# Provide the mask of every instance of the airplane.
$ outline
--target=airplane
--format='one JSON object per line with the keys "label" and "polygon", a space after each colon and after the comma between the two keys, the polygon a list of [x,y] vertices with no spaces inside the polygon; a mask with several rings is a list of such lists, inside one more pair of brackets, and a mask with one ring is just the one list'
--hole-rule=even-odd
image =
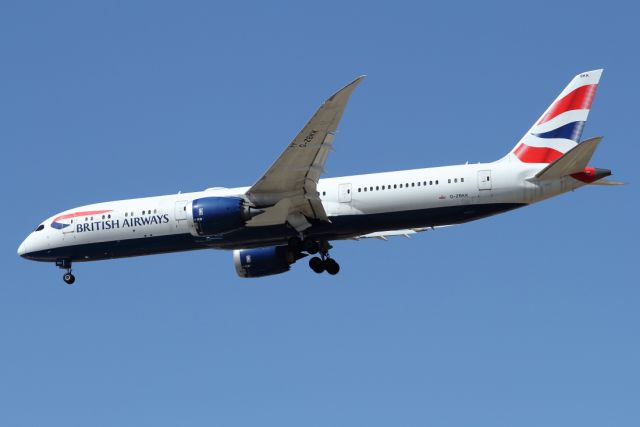
{"label": "airplane", "polygon": [[603,69],[580,73],[575,76],[513,148],[501,159],[488,163],[468,164],[319,179],[334,142],[337,128],[351,94],[365,76],[360,76],[327,99],[266,172],[250,187],[227,188],[215,187],[196,192],[98,203],[72,209],[54,215],[40,223],[19,246],[17,252],[22,258],[53,263],[65,271],[63,278],[67,284],[73,284],[72,263],[200,249],[232,249],[235,269],[240,277],[262,277],[286,272],[300,259],[311,255],[308,264],[315,273],[337,274],[341,267],[330,254],[332,241],[409,235],[441,227],[468,222],[529,205],[587,185],[618,185],[623,183],[603,179],[612,174],[610,170],[587,165],[603,137],[580,140]]}

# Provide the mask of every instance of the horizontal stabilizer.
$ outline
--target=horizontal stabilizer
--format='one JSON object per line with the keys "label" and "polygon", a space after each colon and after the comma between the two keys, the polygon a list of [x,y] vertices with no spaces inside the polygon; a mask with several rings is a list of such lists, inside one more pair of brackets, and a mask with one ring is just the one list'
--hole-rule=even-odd
{"label": "horizontal stabilizer", "polygon": [[602,179],[602,180],[595,181],[589,184],[591,185],[610,186],[619,186],[628,184],[625,182],[610,180],[606,180]]}
{"label": "horizontal stabilizer", "polygon": [[596,137],[584,141],[577,145],[536,174],[535,178],[541,180],[549,180],[556,179],[573,174],[582,172],[585,168],[593,155],[598,145],[603,137]]}

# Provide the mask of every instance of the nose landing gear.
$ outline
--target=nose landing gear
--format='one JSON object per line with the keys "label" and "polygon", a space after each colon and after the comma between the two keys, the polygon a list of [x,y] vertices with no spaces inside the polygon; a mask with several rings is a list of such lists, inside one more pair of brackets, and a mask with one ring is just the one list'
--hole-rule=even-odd
{"label": "nose landing gear", "polygon": [[75,281],[75,277],[71,272],[71,261],[69,260],[58,260],[60,261],[56,261],[56,266],[62,269],[63,269],[67,270],[63,277],[64,282],[69,285],[73,284]]}
{"label": "nose landing gear", "polygon": [[75,276],[69,271],[63,275],[63,280],[69,285],[73,284],[75,281]]}

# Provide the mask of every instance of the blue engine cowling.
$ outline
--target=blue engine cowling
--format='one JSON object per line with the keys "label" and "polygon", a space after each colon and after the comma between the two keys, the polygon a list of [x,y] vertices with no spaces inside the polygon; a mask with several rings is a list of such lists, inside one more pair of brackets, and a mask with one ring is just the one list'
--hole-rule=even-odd
{"label": "blue engine cowling", "polygon": [[244,226],[247,220],[261,212],[246,205],[242,198],[236,197],[208,197],[193,200],[192,205],[192,216],[196,235],[203,236],[207,236],[223,234],[240,228]]}
{"label": "blue engine cowling", "polygon": [[233,259],[237,274],[241,277],[249,278],[250,277],[261,277],[283,273],[289,270],[291,264],[295,263],[298,259],[303,258],[307,254],[296,253],[290,250],[288,246],[271,246],[258,248],[237,250],[233,250]]}

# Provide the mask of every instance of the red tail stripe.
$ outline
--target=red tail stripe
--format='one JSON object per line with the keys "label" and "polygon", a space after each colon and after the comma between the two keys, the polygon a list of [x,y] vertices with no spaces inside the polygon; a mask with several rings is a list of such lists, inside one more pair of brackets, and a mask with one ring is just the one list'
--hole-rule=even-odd
{"label": "red tail stripe", "polygon": [[532,147],[522,143],[515,149],[514,153],[522,162],[529,163],[550,163],[563,155],[560,151],[547,147]]}
{"label": "red tail stripe", "polygon": [[549,110],[540,120],[537,124],[542,124],[565,112],[574,110],[585,109],[590,109],[594,98],[597,87],[597,84],[592,84],[590,85],[585,85],[578,88],[569,93],[559,100],[555,102]]}

